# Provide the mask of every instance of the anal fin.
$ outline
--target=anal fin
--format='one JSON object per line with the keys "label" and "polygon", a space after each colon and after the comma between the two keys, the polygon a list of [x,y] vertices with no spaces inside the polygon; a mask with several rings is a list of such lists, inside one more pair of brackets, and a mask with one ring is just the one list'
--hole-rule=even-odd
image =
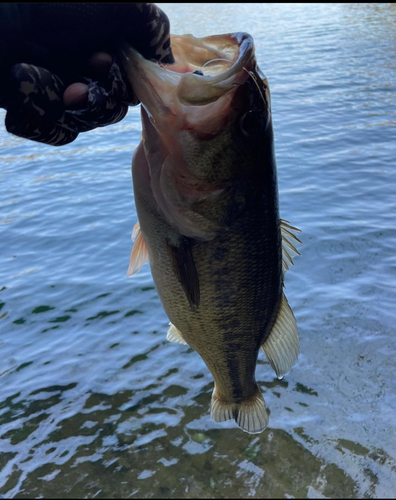
{"label": "anal fin", "polygon": [[276,319],[271,331],[261,347],[275,372],[278,378],[283,378],[283,376],[289,372],[297,360],[299,353],[299,340],[297,326],[295,318],[284,293],[282,293],[281,299]]}
{"label": "anal fin", "polygon": [[170,326],[167,332],[167,334],[166,339],[171,342],[179,343],[181,344],[188,345],[187,343],[182,336],[181,332],[171,323],[169,323]]}

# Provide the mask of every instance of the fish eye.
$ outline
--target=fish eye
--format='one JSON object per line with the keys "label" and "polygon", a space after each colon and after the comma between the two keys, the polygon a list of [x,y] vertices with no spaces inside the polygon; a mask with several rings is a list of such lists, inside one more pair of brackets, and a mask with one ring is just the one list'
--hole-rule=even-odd
{"label": "fish eye", "polygon": [[266,123],[265,116],[257,110],[250,110],[242,116],[240,120],[240,128],[243,134],[247,137],[254,137],[260,134],[264,130]]}

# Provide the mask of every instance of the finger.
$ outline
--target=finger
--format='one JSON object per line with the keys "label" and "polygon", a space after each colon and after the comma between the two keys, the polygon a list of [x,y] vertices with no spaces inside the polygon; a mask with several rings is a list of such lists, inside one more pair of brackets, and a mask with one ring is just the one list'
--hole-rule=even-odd
{"label": "finger", "polygon": [[[88,61],[89,74],[93,79],[98,81],[97,85],[103,87],[116,102],[118,100],[130,105],[138,105],[139,101],[134,94],[122,67],[114,59],[112,55],[102,52],[97,52],[92,55]],[[79,82],[69,85],[66,89],[63,96],[63,101],[66,108],[74,110],[82,109],[88,106],[88,102],[89,88],[87,84]]]}
{"label": "finger", "polygon": [[[118,5],[116,15],[119,20],[118,26],[119,32],[118,44],[125,40],[132,44],[145,58],[155,60],[165,64],[171,64],[175,62],[170,45],[170,24],[167,15],[158,6],[153,3],[124,3]],[[131,19],[136,19],[133,31],[131,28]]]}
{"label": "finger", "polygon": [[[19,136],[54,145],[63,145],[75,139],[80,132],[85,132],[100,126],[116,123],[124,118],[128,110],[128,106],[124,101],[130,97],[130,93],[120,71],[118,64],[113,63],[108,81],[104,84],[87,79],[83,79],[85,83],[78,82],[65,89],[65,85],[60,78],[45,69],[23,63],[14,66],[11,71],[11,87],[6,124],[7,130]],[[74,108],[81,107],[86,103],[83,109],[66,109],[64,101],[64,93],[66,89],[66,103],[70,105],[70,100],[74,100]],[[76,101],[81,101],[76,107]]]}
{"label": "finger", "polygon": [[61,146],[72,142],[77,138],[78,133],[60,126],[44,118],[40,118],[37,114],[32,113],[29,109],[12,107],[7,110],[5,121],[7,131],[19,137],[32,140],[54,146]]}
{"label": "finger", "polygon": [[[128,110],[128,105],[135,105],[140,102],[134,95],[128,82],[116,60],[112,64],[108,73],[106,81],[96,82],[87,80],[87,103],[85,108],[81,109],[69,109],[65,111],[64,121],[66,125],[80,132],[90,130],[97,127],[104,126],[116,123],[124,118]],[[85,90],[82,85],[73,84],[66,89],[63,99],[66,105],[70,106],[70,102],[81,102],[85,96]]]}
{"label": "finger", "polygon": [[89,88],[87,84],[78,82],[74,83],[67,87],[63,95],[63,102],[66,109],[76,110],[86,108],[88,101]]}
{"label": "finger", "polygon": [[88,66],[90,70],[90,75],[93,79],[97,79],[110,93],[114,99],[118,99],[130,105],[136,105],[140,102],[134,94],[128,78],[122,66],[118,61],[116,57],[104,52],[95,52],[88,61]]}
{"label": "finger", "polygon": [[66,129],[58,122],[64,114],[64,107],[62,99],[64,84],[57,76],[41,68],[25,64],[17,64],[12,67],[10,74],[10,88],[5,123],[7,131],[17,136],[52,145],[62,145],[72,142],[78,135],[78,131]]}
{"label": "finger", "polygon": [[23,63],[12,66],[10,73],[10,87],[8,99],[10,106],[17,107],[21,106],[40,116],[46,115],[46,119],[56,121],[64,114],[64,106],[62,98],[65,88],[63,81],[57,76],[43,68]]}
{"label": "finger", "polygon": [[119,122],[124,118],[128,110],[128,104],[122,102],[117,96],[117,92],[107,91],[106,88],[98,84],[98,82],[90,82],[87,86],[88,90],[87,101],[87,105],[82,109],[66,109],[61,121],[63,126],[81,132],[85,132],[95,128],[105,126]]}
{"label": "finger", "polygon": [[107,79],[112,65],[114,61],[113,57],[111,54],[104,52],[96,52],[91,55],[88,61],[88,67],[91,75],[95,80],[95,78],[99,80]]}

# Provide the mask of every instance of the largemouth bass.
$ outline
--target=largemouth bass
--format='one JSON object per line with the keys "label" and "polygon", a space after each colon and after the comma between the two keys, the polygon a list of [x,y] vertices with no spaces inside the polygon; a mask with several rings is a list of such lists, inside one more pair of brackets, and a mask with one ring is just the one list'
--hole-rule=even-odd
{"label": "largemouth bass", "polygon": [[254,378],[258,354],[261,347],[278,377],[282,378],[293,366],[299,354],[299,342],[295,318],[283,291],[284,275],[297,251],[296,228],[279,218],[276,166],[268,82],[257,66],[252,37],[244,32],[199,38],[188,35],[170,37],[176,64],[165,67],[145,59],[135,49],[124,47],[123,64],[134,91],[141,102],[142,139],[134,154],[132,168],[136,207],[139,221],[135,227],[128,276],[135,274],[146,262],[150,262],[154,283],[170,322],[167,339],[188,345],[200,354],[213,376],[215,384],[211,402],[211,417],[217,422],[233,419],[245,432],[261,433],[269,422],[264,400]]}

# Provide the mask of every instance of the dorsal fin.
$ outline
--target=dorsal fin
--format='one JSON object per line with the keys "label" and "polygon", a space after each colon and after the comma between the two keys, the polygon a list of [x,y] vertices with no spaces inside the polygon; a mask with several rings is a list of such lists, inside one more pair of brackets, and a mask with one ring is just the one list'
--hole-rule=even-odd
{"label": "dorsal fin", "polygon": [[278,378],[281,378],[291,370],[297,359],[299,354],[299,340],[297,326],[295,318],[284,293],[282,292],[280,303],[277,316],[275,322],[269,335],[264,342],[261,347],[275,372]]}
{"label": "dorsal fin", "polygon": [[148,250],[142,234],[140,228],[139,220],[135,225],[131,237],[134,242],[131,252],[130,257],[130,263],[127,272],[127,277],[131,277],[139,271],[149,260]]}
{"label": "dorsal fin", "polygon": [[292,258],[296,255],[301,255],[299,251],[296,248],[297,245],[302,243],[300,239],[293,232],[301,232],[301,230],[295,227],[290,225],[288,221],[280,219],[280,227],[282,239],[282,274],[283,280],[285,274],[292,264],[294,266]]}
{"label": "dorsal fin", "polygon": [[200,296],[199,279],[192,252],[192,239],[182,236],[179,240],[177,246],[174,245],[168,242],[168,251],[171,259],[172,267],[185,293],[191,308],[194,312],[198,309],[200,301]]}

